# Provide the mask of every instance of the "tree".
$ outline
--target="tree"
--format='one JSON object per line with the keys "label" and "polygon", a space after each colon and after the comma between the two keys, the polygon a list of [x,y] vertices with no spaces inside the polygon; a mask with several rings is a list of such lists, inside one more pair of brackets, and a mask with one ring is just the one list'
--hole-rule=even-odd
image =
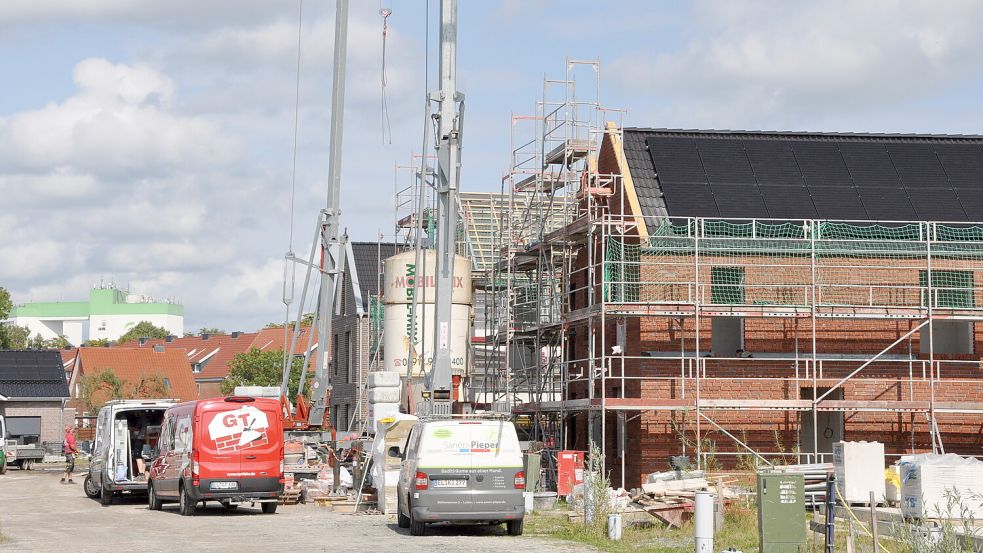
{"label": "tree", "polygon": [[[13,306],[9,292],[4,288],[0,286],[0,320],[6,320]],[[8,332],[8,328],[4,325],[0,323],[0,349],[12,349]]]}
{"label": "tree", "polygon": [[62,335],[46,340],[38,333],[32,338],[26,340],[25,349],[41,350],[46,349],[63,349],[71,346],[70,342]]}
{"label": "tree", "polygon": [[28,343],[30,335],[29,328],[11,324],[9,325],[0,325],[0,349],[4,349],[19,350],[28,349]]}
{"label": "tree", "polygon": [[[250,351],[237,354],[231,362],[229,373],[221,385],[222,394],[229,394],[233,392],[236,386],[277,386],[281,385],[283,362],[283,350],[273,350],[263,351],[253,347]],[[291,398],[296,396],[303,364],[303,357],[294,357],[291,373],[288,383],[289,394]],[[312,378],[310,370],[305,380],[305,395],[310,393]]]}
{"label": "tree", "polygon": [[112,368],[105,368],[98,372],[84,375],[79,379],[80,389],[79,402],[87,413],[96,413],[106,402],[116,399],[130,398],[147,399],[167,398],[171,390],[167,381],[159,372],[151,374],[142,374],[139,381],[129,386],[117,376]]}
{"label": "tree", "polygon": [[124,395],[124,383],[111,368],[106,368],[101,371],[82,376],[79,380],[80,388],[80,393],[77,399],[87,413],[96,413],[107,402],[114,399],[122,399]]}
{"label": "tree", "polygon": [[142,375],[140,381],[134,385],[132,396],[135,398],[144,398],[153,399],[166,398],[169,393],[169,388],[168,383],[159,372],[151,375]]}
{"label": "tree", "polygon": [[89,340],[85,345],[88,347],[106,347],[112,345],[113,343],[111,340],[103,338],[104,339],[99,339]]}
{"label": "tree", "polygon": [[117,339],[116,343],[121,344],[130,341],[139,340],[140,338],[161,339],[165,338],[170,334],[167,330],[161,327],[156,326],[147,321],[141,321],[124,334]]}
{"label": "tree", "polygon": [[217,328],[211,327],[212,328],[206,327],[200,329],[197,335],[207,334],[214,335],[226,335],[227,333],[223,330]]}
{"label": "tree", "polygon": [[[303,315],[301,319],[301,327],[309,327],[313,324],[315,313],[311,312]],[[264,327],[267,328],[284,328],[284,323],[271,322]],[[293,326],[293,323],[290,324]]]}

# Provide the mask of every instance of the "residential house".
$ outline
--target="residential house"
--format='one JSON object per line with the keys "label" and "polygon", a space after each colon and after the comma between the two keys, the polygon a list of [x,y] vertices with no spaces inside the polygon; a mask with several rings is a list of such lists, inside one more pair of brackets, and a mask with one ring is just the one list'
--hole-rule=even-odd
{"label": "residential house", "polygon": [[0,438],[23,438],[29,443],[46,443],[61,444],[64,434],[63,430],[65,425],[74,423],[74,409],[65,407],[69,396],[69,389],[65,379],[59,351],[47,350],[13,351],[0,351],[0,414],[5,417],[8,435]]}

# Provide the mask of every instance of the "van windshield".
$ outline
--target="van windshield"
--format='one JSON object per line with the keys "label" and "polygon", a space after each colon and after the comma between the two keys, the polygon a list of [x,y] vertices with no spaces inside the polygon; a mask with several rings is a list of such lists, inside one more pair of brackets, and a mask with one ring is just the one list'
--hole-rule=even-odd
{"label": "van windshield", "polygon": [[421,439],[419,457],[435,463],[459,463],[477,467],[511,465],[521,461],[519,445],[513,425],[507,422],[497,421],[450,421],[426,425]]}

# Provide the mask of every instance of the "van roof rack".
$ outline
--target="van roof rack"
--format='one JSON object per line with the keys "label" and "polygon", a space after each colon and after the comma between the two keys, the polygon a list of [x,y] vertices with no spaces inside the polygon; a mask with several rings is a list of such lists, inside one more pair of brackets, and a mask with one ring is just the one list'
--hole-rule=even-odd
{"label": "van roof rack", "polygon": [[490,412],[480,412],[465,414],[433,414],[420,416],[418,419],[425,422],[439,420],[453,420],[457,419],[464,420],[472,419],[487,420],[507,420],[511,418],[511,415],[507,413],[488,411]]}
{"label": "van roof rack", "polygon": [[107,401],[103,406],[126,405],[134,405],[147,404],[164,403],[168,402],[173,403],[177,403],[179,400],[175,398],[145,398],[143,399],[118,399]]}

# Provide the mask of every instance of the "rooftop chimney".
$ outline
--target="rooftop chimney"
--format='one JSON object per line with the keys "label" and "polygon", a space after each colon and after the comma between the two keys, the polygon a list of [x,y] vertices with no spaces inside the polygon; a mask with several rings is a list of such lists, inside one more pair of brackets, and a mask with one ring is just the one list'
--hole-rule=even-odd
{"label": "rooftop chimney", "polygon": [[141,347],[142,346],[146,344],[146,342],[150,339],[147,337],[142,337],[138,339],[138,342]]}
{"label": "rooftop chimney", "polygon": [[165,352],[165,348],[163,344],[158,344],[153,346],[153,351],[156,352]]}
{"label": "rooftop chimney", "polygon": [[240,331],[233,331],[231,334],[231,338],[234,339],[238,338],[243,333]]}
{"label": "rooftop chimney", "polygon": [[207,341],[210,337],[211,335],[208,333],[202,333],[201,336],[200,336],[203,341]]}
{"label": "rooftop chimney", "polygon": [[167,335],[165,338],[165,342],[170,343],[177,337],[173,335]]}

